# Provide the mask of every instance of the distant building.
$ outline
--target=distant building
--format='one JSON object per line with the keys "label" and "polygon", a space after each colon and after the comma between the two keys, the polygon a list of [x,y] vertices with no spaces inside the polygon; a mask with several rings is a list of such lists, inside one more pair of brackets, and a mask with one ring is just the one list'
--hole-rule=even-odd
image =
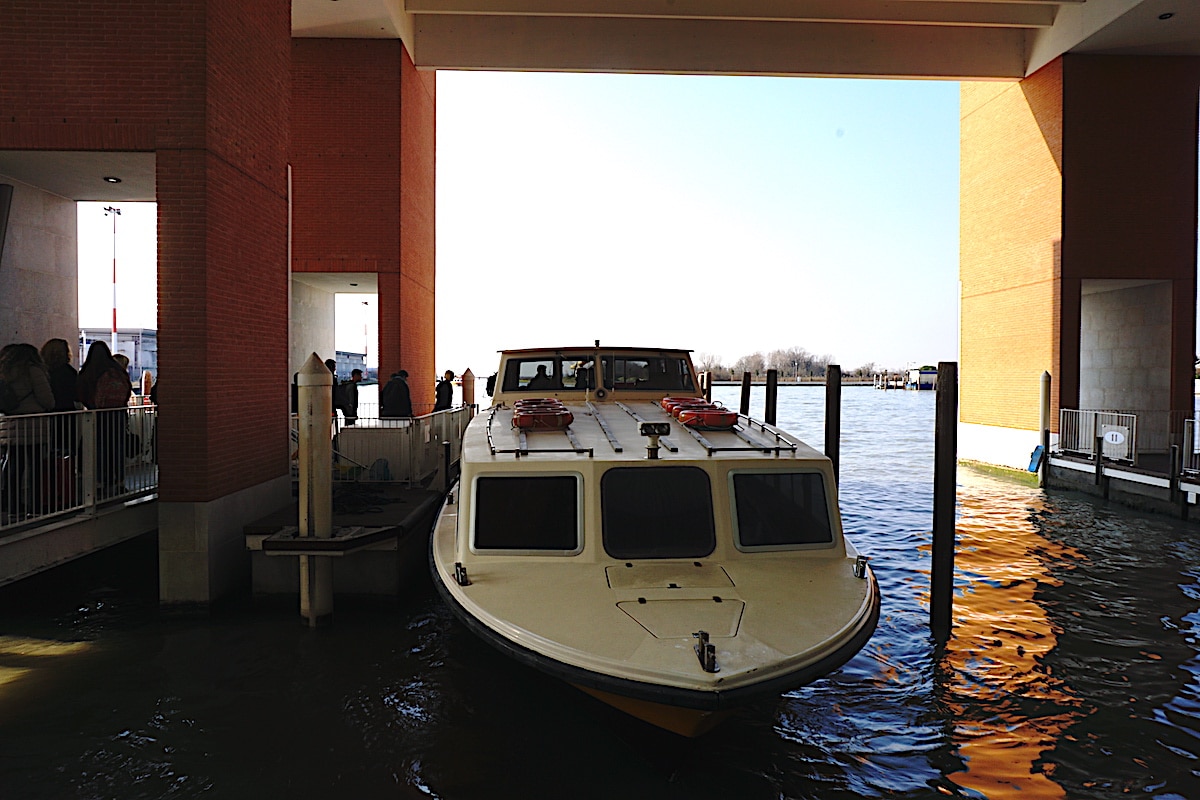
{"label": "distant building", "polygon": [[335,354],[336,358],[336,375],[339,380],[348,380],[353,369],[361,369],[366,375],[365,357],[365,353],[358,353],[338,350]]}
{"label": "distant building", "polygon": [[[144,370],[149,370],[157,383],[157,331],[153,329],[129,328],[117,328],[117,353],[122,353],[130,359],[129,372],[131,381],[137,389],[140,385],[141,377]],[[111,329],[85,328],[80,331],[78,364],[82,366],[90,346],[94,341],[103,341],[111,347],[112,335]]]}

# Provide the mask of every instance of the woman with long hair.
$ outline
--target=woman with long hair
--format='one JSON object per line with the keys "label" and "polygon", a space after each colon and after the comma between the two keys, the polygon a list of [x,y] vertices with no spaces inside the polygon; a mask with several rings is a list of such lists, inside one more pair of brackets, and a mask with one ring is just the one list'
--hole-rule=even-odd
{"label": "woman with long hair", "polygon": [[97,479],[102,490],[109,496],[124,493],[125,444],[128,428],[127,407],[132,391],[132,385],[128,373],[114,358],[105,341],[95,341],[91,345],[79,375],[79,399],[86,408],[96,411],[97,447]]}
{"label": "woman with long hair", "polygon": [[76,411],[78,373],[71,363],[71,353],[67,340],[60,338],[52,338],[45,342],[41,349],[41,356],[47,369],[54,400],[53,411]]}
{"label": "woman with long hair", "polygon": [[0,412],[0,453],[3,460],[3,493],[0,497],[0,514],[19,516],[31,511],[36,513],[40,510],[41,498],[40,478],[43,465],[47,417],[25,417],[40,414],[53,409],[54,400],[46,367],[36,347],[26,343],[6,345],[0,352]]}

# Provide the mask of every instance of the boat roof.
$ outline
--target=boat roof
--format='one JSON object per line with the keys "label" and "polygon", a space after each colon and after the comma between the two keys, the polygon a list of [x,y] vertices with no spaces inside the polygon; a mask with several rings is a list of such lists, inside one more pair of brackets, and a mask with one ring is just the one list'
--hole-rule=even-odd
{"label": "boat roof", "polygon": [[736,423],[728,429],[697,429],[682,424],[661,407],[659,399],[641,397],[616,400],[564,400],[562,405],[571,415],[570,424],[560,429],[525,429],[514,426],[514,409],[503,405],[485,410],[468,431],[464,444],[464,460],[473,464],[520,461],[545,466],[548,461],[604,460],[647,462],[647,449],[650,439],[639,432],[640,423],[667,423],[670,433],[659,438],[659,462],[740,459],[770,464],[781,460],[829,462],[825,455],[777,427],[738,413]]}
{"label": "boat roof", "polygon": [[599,350],[605,353],[617,352],[628,353],[645,353],[650,354],[665,353],[686,354],[694,352],[690,349],[649,347],[610,346],[594,343],[578,346],[561,346],[528,348],[508,349],[497,351],[503,355],[524,355],[538,353],[560,353],[564,352],[577,353],[587,353]]}

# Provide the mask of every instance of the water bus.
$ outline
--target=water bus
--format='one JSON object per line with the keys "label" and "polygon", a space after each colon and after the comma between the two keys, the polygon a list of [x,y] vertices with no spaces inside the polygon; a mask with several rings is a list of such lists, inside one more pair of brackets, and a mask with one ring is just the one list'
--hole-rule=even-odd
{"label": "water bus", "polygon": [[650,723],[686,736],[702,735],[744,703],[802,686],[835,670],[863,647],[876,628],[880,604],[878,584],[866,560],[843,535],[831,460],[777,427],[706,402],[687,350],[588,347],[503,351],[495,379],[492,407],[472,420],[463,440],[461,476],[439,514],[430,545],[435,584],[456,615],[477,635],[510,656]]}

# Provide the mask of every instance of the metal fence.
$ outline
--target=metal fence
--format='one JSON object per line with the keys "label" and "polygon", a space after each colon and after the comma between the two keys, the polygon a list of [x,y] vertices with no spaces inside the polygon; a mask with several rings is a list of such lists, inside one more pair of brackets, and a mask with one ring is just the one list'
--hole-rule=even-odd
{"label": "metal fence", "polygon": [[1184,473],[1192,476],[1200,474],[1200,439],[1196,438],[1200,435],[1200,425],[1194,415],[1192,415],[1183,420],[1182,427],[1181,450],[1181,468]]}
{"label": "metal fence", "polygon": [[93,511],[102,504],[149,494],[158,489],[156,406],[139,406],[115,409],[0,416],[0,531],[71,513]]}
{"label": "metal fence", "polygon": [[[92,513],[104,504],[152,494],[158,490],[156,406],[137,406],[117,409],[0,416],[0,532],[71,514]],[[474,412],[474,407],[462,407],[409,419],[382,419],[360,416],[352,426],[340,419],[330,427],[334,442],[334,479],[342,481],[383,481],[428,486],[447,462],[459,462],[463,433]],[[292,417],[293,453],[297,437],[296,416]]]}
{"label": "metal fence", "polygon": [[1066,453],[1094,458],[1097,435],[1102,438],[1102,456],[1107,459],[1132,463],[1137,460],[1138,418],[1137,414],[1111,411],[1094,410],[1060,409],[1059,448]]}
{"label": "metal fence", "polygon": [[[339,418],[330,425],[333,442],[333,481],[356,482],[394,482],[411,486],[428,485],[443,466],[447,456],[452,464],[460,460],[463,433],[474,412],[474,407],[461,407],[418,417],[381,419],[377,417],[358,416],[352,426]],[[298,479],[298,416],[291,415],[292,476]]]}

